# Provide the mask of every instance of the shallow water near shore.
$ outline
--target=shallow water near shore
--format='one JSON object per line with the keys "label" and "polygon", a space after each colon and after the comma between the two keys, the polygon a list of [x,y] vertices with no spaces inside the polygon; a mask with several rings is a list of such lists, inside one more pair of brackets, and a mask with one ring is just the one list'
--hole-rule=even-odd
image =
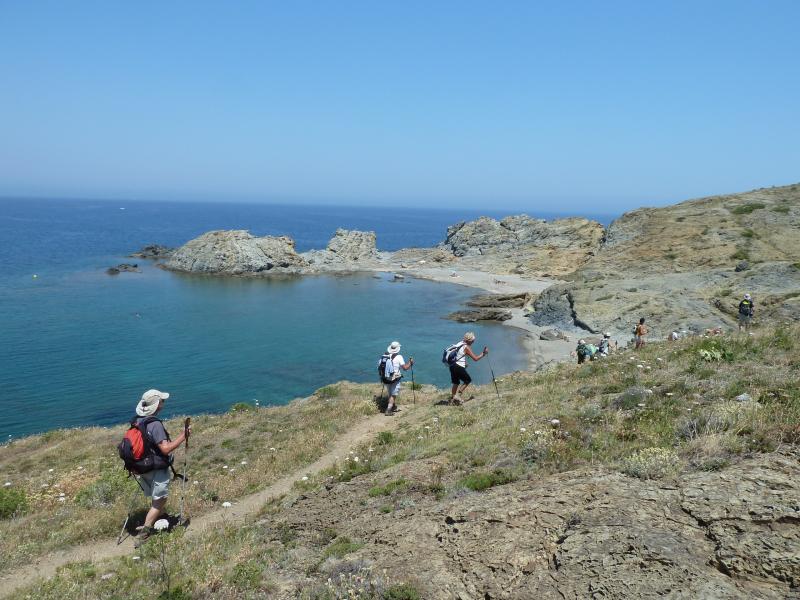
{"label": "shallow water near shore", "polygon": [[[230,279],[177,275],[124,255],[148,243],[179,245],[207,229],[246,228],[257,234],[289,234],[298,240],[298,249],[322,248],[338,226],[377,230],[379,249],[433,245],[444,238],[447,224],[479,216],[465,211],[422,211],[396,216],[393,211],[356,208],[68,201],[0,201],[0,318],[3,342],[0,346],[0,407],[6,417],[0,423],[0,439],[62,427],[125,423],[144,389],[155,387],[172,393],[164,415],[222,412],[237,402],[277,404],[311,394],[316,388],[340,380],[375,382],[377,358],[394,338],[403,342],[403,355],[416,357],[415,380],[447,387],[450,379],[440,360],[442,347],[459,339],[466,329],[476,330],[479,346],[489,345],[495,375],[527,367],[519,330],[495,324],[463,325],[443,319],[449,312],[459,309],[477,290],[410,278],[396,283],[387,275],[318,276],[286,279]],[[104,269],[120,262],[138,262],[144,272],[107,276]],[[487,360],[470,367],[476,383],[491,381]],[[412,401],[408,387],[401,402]]]}

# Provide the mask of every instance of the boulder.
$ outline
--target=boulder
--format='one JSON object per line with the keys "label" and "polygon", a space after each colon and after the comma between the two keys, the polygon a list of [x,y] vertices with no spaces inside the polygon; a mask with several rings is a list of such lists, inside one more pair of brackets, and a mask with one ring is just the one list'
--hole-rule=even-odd
{"label": "boulder", "polygon": [[167,246],[155,244],[145,246],[140,250],[131,254],[130,257],[148,259],[153,259],[155,260],[168,258],[176,249]]}
{"label": "boulder", "polygon": [[467,302],[469,306],[485,308],[523,308],[530,299],[531,295],[527,293],[518,293],[514,294],[486,294],[476,295]]}
{"label": "boulder", "polygon": [[308,266],[307,261],[296,252],[294,240],[286,236],[276,237],[269,236],[257,237],[244,230],[212,231],[197,237],[175,251],[164,266],[171,270],[194,273],[233,275],[249,275],[271,273],[298,273]]}
{"label": "boulder", "polygon": [[317,269],[325,271],[349,271],[365,267],[377,261],[379,255],[376,246],[376,236],[374,232],[367,232],[351,230],[337,229],[325,250],[312,250],[302,254],[308,263]]}

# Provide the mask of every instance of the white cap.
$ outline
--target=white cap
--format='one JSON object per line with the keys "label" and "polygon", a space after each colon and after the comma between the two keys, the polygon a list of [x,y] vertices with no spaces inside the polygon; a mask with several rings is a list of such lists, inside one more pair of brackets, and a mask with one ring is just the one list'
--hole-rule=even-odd
{"label": "white cap", "polygon": [[158,408],[160,400],[167,400],[171,394],[154,389],[150,389],[143,394],[140,401],[137,406],[136,410],[136,414],[143,417],[150,416],[154,414]]}
{"label": "white cap", "polygon": [[387,349],[387,353],[390,354],[395,354],[399,352],[401,347],[401,344],[397,341],[393,341]]}
{"label": "white cap", "polygon": [[744,296],[744,299],[747,300],[751,300],[751,295],[748,293],[747,292]]}

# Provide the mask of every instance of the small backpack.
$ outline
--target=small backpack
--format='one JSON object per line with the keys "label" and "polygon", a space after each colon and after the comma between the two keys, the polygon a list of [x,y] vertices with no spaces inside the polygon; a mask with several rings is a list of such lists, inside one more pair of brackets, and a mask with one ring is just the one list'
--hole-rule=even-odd
{"label": "small backpack", "polygon": [[443,350],[442,361],[446,365],[451,366],[455,365],[457,360],[460,349],[464,346],[465,342],[460,342],[447,347]]}
{"label": "small backpack", "polygon": [[117,446],[119,456],[123,461],[125,470],[133,474],[143,474],[158,469],[167,468],[171,463],[168,457],[164,456],[150,441],[146,431],[147,425],[160,419],[153,417],[146,417],[137,422],[138,416],[131,420],[129,428],[122,440]]}
{"label": "small backpack", "polygon": [[393,359],[395,355],[384,354],[382,355],[378,364],[378,371],[379,377],[382,383],[387,384],[393,383],[400,378],[400,373],[395,370]]}

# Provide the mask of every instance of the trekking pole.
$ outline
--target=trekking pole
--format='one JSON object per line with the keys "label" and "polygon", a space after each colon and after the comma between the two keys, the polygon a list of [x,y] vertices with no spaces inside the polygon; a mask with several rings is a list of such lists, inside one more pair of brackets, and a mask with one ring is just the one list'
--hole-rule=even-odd
{"label": "trekking pole", "polygon": [[187,417],[184,421],[184,431],[185,439],[183,472],[181,498],[180,505],[179,522],[184,522],[184,508],[187,473],[188,452],[189,444],[189,429],[191,418]]}
{"label": "trekking pole", "polygon": [[413,364],[413,362],[411,366],[412,392],[414,406],[416,404],[415,387]]}
{"label": "trekking pole", "polygon": [[491,363],[491,361],[489,358],[488,354],[486,354],[487,360],[494,385],[498,399],[499,400],[500,400],[500,396],[499,391],[496,380]]}

